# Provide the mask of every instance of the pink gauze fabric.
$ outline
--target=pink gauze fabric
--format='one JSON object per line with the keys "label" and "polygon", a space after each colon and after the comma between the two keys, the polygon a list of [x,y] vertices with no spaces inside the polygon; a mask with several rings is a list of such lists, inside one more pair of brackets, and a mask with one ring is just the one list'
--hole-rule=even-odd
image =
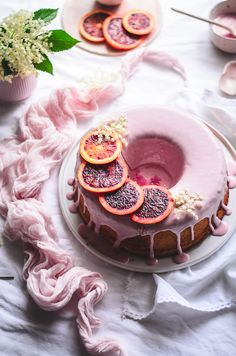
{"label": "pink gauze fabric", "polygon": [[48,99],[32,105],[21,120],[19,126],[19,132],[14,136],[4,139],[0,143],[0,213],[6,220],[4,234],[11,240],[21,239],[24,243],[24,252],[27,258],[23,270],[23,276],[26,281],[28,292],[37,304],[45,310],[56,310],[66,305],[75,292],[78,299],[78,306],[77,323],[80,336],[88,352],[93,355],[125,355],[125,351],[113,340],[105,340],[93,341],[92,330],[100,324],[94,313],[94,307],[103,297],[107,290],[107,284],[99,274],[74,265],[69,254],[60,248],[57,234],[49,214],[40,196],[40,192],[43,184],[50,176],[51,171],[63,158],[73,143],[77,125],[83,120],[90,118],[97,112],[99,104],[108,102],[120,95],[124,92],[126,79],[134,73],[140,62],[146,60],[158,65],[163,65],[178,72],[185,79],[184,69],[176,59],[163,52],[156,52],[149,49],[143,49],[126,57],[122,63],[120,71],[121,83],[109,83],[103,87],[80,92],[75,88],[68,88],[57,90]]}

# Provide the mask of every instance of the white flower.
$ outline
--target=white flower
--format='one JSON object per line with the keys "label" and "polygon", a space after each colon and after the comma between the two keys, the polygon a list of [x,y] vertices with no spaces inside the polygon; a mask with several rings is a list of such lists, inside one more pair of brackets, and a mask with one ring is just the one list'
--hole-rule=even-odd
{"label": "white flower", "polygon": [[[127,118],[124,116],[120,116],[117,120],[113,120],[103,123],[98,126],[97,130],[105,133],[105,140],[108,141],[114,142],[116,139],[120,139],[124,144],[126,143],[125,139],[127,135]],[[102,141],[103,137],[101,134],[99,136]]]}
{"label": "white flower", "polygon": [[193,217],[197,220],[198,220],[198,216],[196,212],[196,210],[200,209],[202,206],[202,202],[203,198],[200,194],[188,192],[186,189],[178,194],[174,197],[175,203],[175,208],[174,212],[176,216],[177,220],[181,218],[181,216],[185,216],[187,215],[191,217]]}
{"label": "white flower", "polygon": [[91,90],[92,89],[100,89],[104,87],[121,81],[121,77],[119,72],[117,71],[105,71],[99,68],[97,68],[97,70],[93,73],[92,74],[88,73],[80,78],[78,81],[78,83],[82,89],[86,90],[87,89]]}
{"label": "white flower", "polygon": [[[13,75],[25,76],[31,74],[36,74],[37,71],[33,65],[40,63],[44,60],[44,56],[50,51],[50,44],[47,42],[50,35],[49,31],[45,29],[45,21],[38,19],[33,19],[33,13],[25,10],[21,10],[10,15],[0,23],[0,79],[3,80],[11,81]],[[7,67],[13,73],[7,74]]]}

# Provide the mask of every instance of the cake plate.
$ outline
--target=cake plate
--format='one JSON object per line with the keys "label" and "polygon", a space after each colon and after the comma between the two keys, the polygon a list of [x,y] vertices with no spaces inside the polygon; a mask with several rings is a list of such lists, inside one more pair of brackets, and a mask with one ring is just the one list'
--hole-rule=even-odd
{"label": "cake plate", "polygon": [[92,53],[101,55],[110,56],[119,56],[123,55],[127,53],[127,51],[120,51],[113,49],[104,42],[95,44],[87,40],[80,36],[79,29],[79,23],[80,19],[84,14],[89,12],[95,9],[101,9],[110,11],[115,14],[123,14],[128,11],[134,9],[140,9],[145,10],[149,12],[154,16],[155,22],[155,27],[151,34],[147,36],[143,42],[139,47],[144,46],[150,43],[159,33],[161,29],[162,25],[162,12],[161,7],[158,0],[125,0],[118,6],[105,6],[98,3],[94,0],[66,0],[61,14],[62,24],[63,28],[71,35],[75,38],[81,41],[77,46],[82,49]]}
{"label": "cake plate", "polygon": [[[224,217],[224,221],[228,222],[229,228],[228,233],[223,236],[215,236],[211,235],[198,245],[188,252],[190,258],[188,262],[181,264],[176,264],[172,258],[160,258],[157,265],[151,266],[146,264],[146,258],[129,254],[130,258],[128,263],[118,261],[99,252],[77,233],[78,227],[82,220],[77,214],[73,214],[69,212],[69,207],[72,203],[66,199],[66,194],[71,191],[71,188],[67,182],[69,178],[74,176],[74,168],[76,160],[76,155],[78,148],[79,140],[72,148],[64,160],[62,164],[59,176],[59,199],[62,212],[66,222],[72,233],[81,244],[93,255],[117,267],[124,269],[138,272],[155,273],[168,272],[185,268],[201,262],[210,256],[222,247],[231,236],[236,226],[236,216],[233,202],[236,201],[236,189],[230,190],[229,208],[233,211],[232,215]],[[236,159],[236,152],[233,147],[225,137],[217,130],[207,123],[205,123],[213,133],[219,142],[223,149],[226,159]]]}

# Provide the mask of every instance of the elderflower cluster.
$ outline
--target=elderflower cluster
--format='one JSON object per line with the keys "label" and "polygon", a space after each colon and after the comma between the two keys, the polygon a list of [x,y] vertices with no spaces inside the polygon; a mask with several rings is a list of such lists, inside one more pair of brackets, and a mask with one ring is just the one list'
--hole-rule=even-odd
{"label": "elderflower cluster", "polygon": [[114,142],[115,140],[119,139],[124,143],[125,143],[125,139],[127,135],[127,118],[124,116],[120,116],[117,120],[113,120],[103,123],[102,124],[98,126],[98,131],[101,131],[101,133],[98,133],[98,140],[100,144],[103,139],[104,135],[105,133],[105,140],[108,141]]}
{"label": "elderflower cluster", "polygon": [[196,212],[196,210],[201,208],[202,207],[202,203],[203,198],[200,194],[188,192],[186,189],[178,194],[174,197],[175,203],[175,209],[174,211],[177,218],[178,219],[180,219],[182,215],[186,215],[187,214],[194,218],[198,221],[198,216]]}
{"label": "elderflower cluster", "polygon": [[97,70],[91,74],[87,73],[78,80],[77,81],[81,88],[85,90],[86,89],[100,89],[112,84],[121,82],[121,77],[119,72],[117,71],[105,71],[101,68],[97,68]]}
{"label": "elderflower cluster", "polygon": [[0,80],[12,81],[11,80],[15,74],[22,76],[25,76],[31,74],[36,74],[36,69],[34,65],[42,62],[47,54],[50,50],[50,44],[48,40],[51,33],[45,29],[46,23],[40,19],[33,19],[33,13],[25,10],[21,10],[10,15],[0,23]]}

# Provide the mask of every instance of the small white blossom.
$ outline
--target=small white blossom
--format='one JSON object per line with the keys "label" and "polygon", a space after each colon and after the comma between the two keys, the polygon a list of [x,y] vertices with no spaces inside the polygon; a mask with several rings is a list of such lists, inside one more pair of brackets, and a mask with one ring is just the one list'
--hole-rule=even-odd
{"label": "small white blossom", "polygon": [[[0,23],[0,80],[11,81],[14,75],[25,76],[32,74],[36,74],[37,71],[33,65],[40,63],[44,60],[44,55],[51,51],[48,39],[51,33],[47,30],[45,28],[46,23],[40,19],[33,19],[34,13],[27,11],[21,10],[10,15]],[[6,65],[11,70],[12,74],[4,74],[4,66],[6,69]]]}
{"label": "small white blossom", "polygon": [[109,85],[111,85],[115,83],[119,83],[121,80],[121,76],[119,72],[117,71],[105,71],[99,68],[93,73],[87,73],[87,74],[83,76],[77,81],[81,88],[81,89],[88,90],[95,89],[100,89]]}
{"label": "small white blossom", "polygon": [[[105,133],[105,140],[113,142],[117,139],[120,139],[125,145],[126,141],[125,139],[127,135],[127,118],[124,116],[120,116],[117,120],[113,120],[100,124],[97,128],[98,132],[100,131],[104,133]],[[103,140],[103,135],[99,134],[101,135],[98,135],[98,143],[101,143],[102,138]]]}
{"label": "small white blossom", "polygon": [[189,191],[185,190],[174,196],[175,204],[175,208],[174,212],[175,214],[177,219],[179,219],[183,216],[190,215],[188,216],[193,217],[197,220],[198,220],[198,216],[196,212],[196,210],[200,209],[202,206],[202,202],[203,198],[200,194],[188,192]]}

